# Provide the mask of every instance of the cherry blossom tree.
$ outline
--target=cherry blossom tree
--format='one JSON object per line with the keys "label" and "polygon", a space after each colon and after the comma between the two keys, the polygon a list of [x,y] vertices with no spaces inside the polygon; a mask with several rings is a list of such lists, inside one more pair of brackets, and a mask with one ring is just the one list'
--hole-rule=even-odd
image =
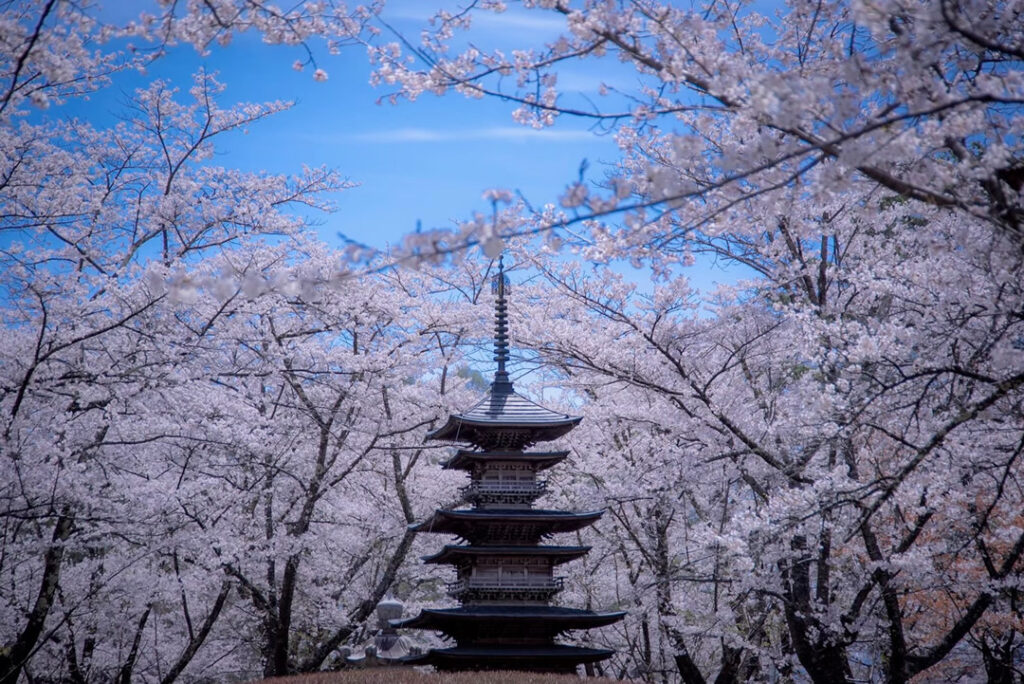
{"label": "cherry blossom tree", "polygon": [[[509,52],[473,40],[472,23],[481,12],[506,12],[505,2],[475,2],[462,12],[439,13],[419,44],[397,42],[376,47],[377,79],[397,99],[450,91],[517,102],[516,119],[536,127],[556,125],[560,116],[580,117],[615,135],[623,154],[603,178],[570,180],[560,209],[511,207],[496,223],[499,234],[542,233],[598,265],[621,259],[653,266],[658,282],[645,297],[605,273],[592,276],[534,261],[569,302],[524,337],[525,345],[546,349],[603,419],[585,453],[610,450],[593,477],[616,483],[607,493],[616,524],[608,534],[640,570],[632,584],[653,588],[640,621],[658,612],[660,637],[670,644],[682,679],[698,683],[714,672],[724,682],[802,672],[815,681],[956,677],[957,666],[1011,675],[1020,641],[1019,589],[1023,540],[1019,515],[1022,363],[1021,352],[1021,105],[1024,98],[1019,7],[999,2],[841,2],[805,4],[610,2],[521,2],[521,9],[563,18],[566,30],[555,40]],[[742,266],[751,278],[706,299],[714,314],[695,313],[684,266],[707,256]],[[636,88],[604,87],[589,100],[559,90],[559,75],[589,60],[596,67],[615,59],[633,68]],[[653,435],[687,465],[668,486],[672,508],[648,485],[622,494],[616,485],[666,469]],[[493,239],[479,219],[448,239],[453,246]],[[637,672],[649,669],[655,648],[646,648]]]}
{"label": "cherry blossom tree", "polygon": [[[163,82],[136,93],[133,118],[107,132],[73,121],[52,140],[32,130],[9,172],[8,217],[14,237],[5,252],[4,440],[4,632],[3,677],[84,681],[174,680],[185,671],[251,674],[257,662],[267,675],[317,668],[361,626],[393,582],[413,542],[406,526],[420,514],[406,484],[418,480],[421,434],[459,392],[443,370],[458,365],[466,331],[475,325],[454,306],[479,294],[480,273],[382,274],[357,278],[343,271],[340,257],[304,234],[305,218],[287,211],[292,206],[327,208],[322,194],[345,187],[330,170],[310,170],[295,178],[245,174],[196,162],[209,156],[215,136],[275,112],[279,105],[218,109],[213,78],[200,75],[187,103]],[[434,493],[429,484],[417,483],[418,492]]]}
{"label": "cherry blossom tree", "polygon": [[[665,671],[667,664],[652,657],[651,616],[684,681],[741,681],[791,673],[796,665],[817,682],[872,678],[903,682],[922,672],[934,680],[988,667],[1010,672],[1020,641],[1019,588],[1024,540],[1020,516],[1022,364],[1020,304],[1021,257],[1010,237],[907,201],[882,201],[832,225],[841,258],[813,270],[794,263],[784,240],[763,242],[758,257],[766,275],[718,292],[714,318],[694,314],[698,300],[679,274],[643,295],[606,268],[588,276],[579,269],[534,262],[560,294],[546,297],[547,315],[535,318],[523,345],[541,350],[568,374],[565,382],[587,400],[590,426],[579,429],[587,496],[605,496],[613,523],[604,543],[631,581],[614,580],[639,613],[628,646],[638,672]],[[990,655],[994,643],[1012,644],[1001,665]],[[789,221],[816,221],[792,211]]]}
{"label": "cherry blossom tree", "polygon": [[[613,3],[602,0],[526,0],[520,8],[564,18],[565,30],[556,40],[515,50],[489,50],[469,33],[472,48],[451,53],[480,12],[506,12],[506,2],[472,2],[461,12],[440,12],[418,45],[410,41],[385,43],[372,50],[377,79],[394,100],[454,90],[471,97],[493,96],[519,104],[513,116],[534,128],[554,125],[559,116],[581,117],[617,136],[625,162],[611,174],[605,193],[573,182],[562,203],[578,212],[565,216],[536,214],[534,223],[518,230],[545,230],[593,216],[629,210],[618,231],[611,226],[592,251],[595,257],[620,251],[658,257],[668,248],[692,249],[691,239],[713,239],[734,230],[750,206],[759,206],[770,218],[784,215],[776,191],[798,184],[805,188],[805,199],[830,212],[835,198],[851,185],[865,185],[978,220],[1020,242],[1021,149],[1018,135],[1022,94],[1020,9],[1000,2],[838,2],[760,6],[756,3],[695,3],[687,7],[647,0]],[[633,67],[636,88],[624,91],[613,83],[584,98],[559,90],[558,75],[592,59],[594,70],[614,59]]]}
{"label": "cherry blossom tree", "polygon": [[[105,25],[79,3],[53,1],[5,6],[0,17],[0,262],[4,342],[0,349],[0,681],[117,681],[272,675],[335,666],[338,647],[359,637],[376,601],[392,589],[417,602],[436,597],[436,580],[406,562],[417,542],[406,526],[452,495],[453,483],[438,477],[420,437],[433,421],[469,402],[459,371],[474,360],[487,318],[477,311],[486,267],[439,258],[478,243],[490,257],[515,233],[540,233],[547,241],[509,246],[527,282],[517,286],[517,342],[538,352],[542,370],[525,378],[588,416],[572,438],[575,468],[556,475],[567,507],[607,506],[592,555],[571,573],[567,601],[630,609],[629,621],[595,637],[620,649],[612,674],[655,680],[739,682],[791,678],[820,682],[942,680],[985,670],[994,682],[1019,678],[1022,637],[1024,370],[1021,213],[1021,25],[1016,5],[979,0],[785,5],[530,0],[523,7],[565,21],[562,38],[531,50],[450,49],[480,12],[502,12],[505,4],[480,0],[437,19],[420,43],[371,44],[377,80],[405,99],[449,90],[515,101],[519,120],[541,128],[573,115],[615,134],[623,154],[602,179],[570,179],[560,207],[532,208],[496,191],[494,215],[474,217],[454,233],[426,230],[355,275],[341,257],[308,235],[307,222],[347,185],[332,170],[309,167],[294,176],[243,173],[216,165],[212,153],[224,135],[287,108],[289,103],[223,105],[216,76],[198,73],[190,87],[157,81],[136,92],[117,126],[45,117],[44,109],[105,86],[115,70],[139,68],[180,44],[214,50],[242,31],[258,31],[268,42],[304,45],[314,79],[325,76],[318,40],[331,52],[357,39],[377,9],[305,2],[286,12],[258,2],[166,3],[122,26]],[[558,90],[558,71],[580,61],[614,58],[635,69],[636,90],[608,88],[591,103]],[[689,288],[686,266],[708,255],[743,267],[749,279],[704,295]],[[619,259],[654,266],[649,292],[614,274]],[[419,271],[380,268],[394,261],[414,261]]]}
{"label": "cherry blossom tree", "polygon": [[354,279],[344,272],[338,256],[306,235],[312,212],[331,209],[327,195],[347,187],[332,170],[308,168],[294,177],[244,173],[213,164],[214,145],[222,136],[291,106],[281,102],[221,107],[221,86],[213,75],[199,73],[187,93],[159,80],[134,93],[121,123],[109,128],[40,114],[40,110],[105,86],[113,70],[141,67],[182,41],[203,50],[244,30],[260,31],[267,42],[299,43],[324,36],[330,51],[354,37],[374,10],[321,3],[284,12],[255,2],[156,5],[157,13],[121,27],[105,25],[76,3],[52,2],[4,7],[2,131],[2,298],[5,338],[0,386],[3,438],[0,679],[46,681],[173,681],[187,672],[237,676],[318,668],[362,623],[392,583],[412,543],[404,528],[418,514],[407,490],[424,455],[417,436],[460,389],[433,371],[458,364],[465,334],[453,304],[467,299],[458,293],[439,316],[444,292],[473,291],[471,273]]}
{"label": "cherry blossom tree", "polygon": [[[313,171],[299,179],[278,178],[262,184],[226,169],[192,167],[193,160],[209,153],[214,136],[272,113],[274,106],[221,111],[211,101],[216,82],[202,76],[193,88],[193,105],[177,105],[172,90],[160,82],[138,94],[136,119],[103,132],[76,121],[42,127],[13,121],[5,129],[5,230],[15,234],[4,251],[5,329],[12,336],[5,348],[4,410],[5,506],[10,544],[27,543],[28,557],[45,552],[45,563],[21,562],[8,544],[12,586],[38,593],[29,605],[27,593],[10,597],[28,619],[13,635],[5,634],[4,672],[15,674],[58,624],[47,627],[47,618],[66,585],[59,580],[71,548],[77,557],[105,554],[91,545],[105,534],[87,529],[86,521],[130,519],[128,512],[92,511],[116,489],[115,482],[93,479],[104,460],[92,457],[111,448],[120,453],[181,434],[129,430],[135,402],[151,401],[162,383],[158,379],[178,362],[176,322],[163,308],[172,298],[162,283],[169,276],[178,295],[189,296],[188,262],[246,239],[246,233],[291,234],[303,223],[274,209],[342,186],[329,171]],[[224,310],[203,323],[212,329]],[[85,544],[75,549],[71,535]],[[139,618],[140,631],[148,618]]]}

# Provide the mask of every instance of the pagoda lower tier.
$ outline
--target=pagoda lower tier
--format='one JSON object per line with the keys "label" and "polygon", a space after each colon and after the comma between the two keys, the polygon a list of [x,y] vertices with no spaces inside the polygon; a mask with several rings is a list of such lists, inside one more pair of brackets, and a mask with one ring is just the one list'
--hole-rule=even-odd
{"label": "pagoda lower tier", "polygon": [[423,559],[427,564],[450,564],[456,568],[457,580],[448,584],[448,594],[464,604],[481,605],[513,602],[523,605],[546,605],[563,587],[563,578],[554,576],[553,571],[555,567],[584,556],[591,547],[576,546],[467,546],[447,545],[438,553]]}
{"label": "pagoda lower tier", "polygon": [[626,613],[620,612],[597,613],[588,610],[553,606],[489,605],[474,605],[449,608],[423,609],[419,615],[395,624],[395,626],[442,631],[460,643],[469,642],[482,646],[492,643],[505,643],[512,638],[521,645],[542,645],[566,631],[591,629],[608,625],[620,620]]}
{"label": "pagoda lower tier", "polygon": [[526,670],[559,673],[574,673],[579,665],[604,661],[614,653],[608,650],[558,644],[557,638],[571,631],[593,629],[621,621],[625,612],[602,613],[550,605],[554,595],[562,590],[563,579],[555,575],[555,568],[585,556],[591,547],[543,545],[539,542],[549,536],[584,529],[601,517],[603,511],[571,512],[525,508],[505,509],[479,508],[467,509],[437,509],[430,518],[414,526],[417,531],[452,534],[469,543],[445,545],[439,552],[424,558],[425,563],[453,565],[457,578],[448,584],[448,594],[460,602],[458,607],[425,609],[416,617],[394,624],[398,627],[440,631],[456,645],[437,649],[411,659],[412,664],[430,665],[442,671],[472,670]]}
{"label": "pagoda lower tier", "polygon": [[610,650],[571,646],[555,643],[555,637],[572,630],[585,630],[615,623],[624,616],[624,612],[598,613],[585,610],[551,606],[498,605],[491,606],[472,605],[445,609],[426,609],[414,618],[395,623],[395,627],[424,629],[441,631],[457,642],[454,647],[435,649],[409,660],[411,664],[432,665],[442,670],[530,670],[552,672],[575,672],[577,665],[604,660],[613,654]]}

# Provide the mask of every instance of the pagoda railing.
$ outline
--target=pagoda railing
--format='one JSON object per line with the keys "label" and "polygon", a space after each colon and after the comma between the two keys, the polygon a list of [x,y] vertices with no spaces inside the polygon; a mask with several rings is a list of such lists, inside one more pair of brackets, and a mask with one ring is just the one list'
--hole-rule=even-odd
{"label": "pagoda railing", "polygon": [[460,489],[463,496],[472,495],[509,494],[520,495],[532,495],[541,496],[547,489],[547,481],[523,482],[481,482],[472,483]]}
{"label": "pagoda railing", "polygon": [[564,577],[544,578],[504,577],[500,579],[485,579],[473,578],[468,580],[462,579],[447,583],[447,590],[450,595],[455,595],[467,591],[494,591],[523,590],[562,591],[564,584]]}

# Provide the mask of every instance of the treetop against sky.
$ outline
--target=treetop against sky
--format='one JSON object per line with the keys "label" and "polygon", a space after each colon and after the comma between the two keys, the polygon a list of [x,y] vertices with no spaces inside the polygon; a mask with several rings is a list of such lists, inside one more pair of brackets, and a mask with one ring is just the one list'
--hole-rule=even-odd
{"label": "treetop against sky", "polygon": [[[235,102],[293,101],[287,110],[219,137],[212,163],[254,172],[294,173],[306,165],[331,167],[352,183],[348,189],[330,198],[338,211],[312,216],[322,237],[336,245],[340,235],[381,250],[416,230],[451,229],[477,212],[491,215],[490,189],[503,189],[522,196],[535,211],[557,203],[575,180],[602,181],[619,155],[613,121],[562,116],[556,126],[530,127],[513,119],[514,104],[491,98],[438,97],[428,93],[411,103],[394,100],[400,86],[381,82],[371,86],[371,67],[361,46],[345,44],[334,54],[324,40],[313,37],[301,45],[269,45],[257,32],[232,33],[231,40],[211,41],[203,52],[186,43],[168,47],[166,56],[146,64],[142,70],[128,69],[112,73],[110,86],[35,113],[34,117],[76,117],[105,126],[122,119],[130,93],[159,79],[186,94],[195,73],[213,74],[226,88],[217,98],[223,107]],[[633,67],[607,56],[564,66],[559,72],[560,104],[592,112],[600,107],[629,111],[628,95],[643,80]],[[510,53],[526,46],[539,50],[565,30],[564,18],[532,12],[513,5],[506,12],[479,14],[467,35],[458,38],[454,47],[481,44]],[[418,1],[387,2],[369,25],[379,32],[370,42],[403,41],[415,43],[437,8]],[[99,19],[118,25],[133,21],[146,9],[132,2],[98,5]],[[738,277],[725,271],[730,264],[706,261],[691,275],[702,288]],[[122,39],[111,44],[120,48],[133,41]]]}
{"label": "treetop against sky", "polygon": [[[348,45],[332,56],[323,41],[312,39],[308,44],[316,64],[308,63],[309,54],[304,46],[269,45],[252,32],[234,36],[229,45],[211,44],[205,55],[186,44],[171,48],[167,57],[149,64],[143,74],[130,69],[113,75],[113,87],[45,112],[45,116],[76,116],[99,122],[116,121],[128,93],[158,78],[186,91],[198,69],[214,74],[227,86],[222,102],[293,100],[295,107],[220,140],[215,162],[252,171],[293,172],[305,164],[332,166],[357,185],[336,197],[338,211],[322,220],[319,233],[333,243],[340,233],[382,249],[422,224],[424,228],[447,227],[491,206],[482,193],[491,187],[521,191],[536,207],[556,200],[586,158],[592,166],[591,175],[600,175],[601,164],[615,159],[616,149],[612,135],[590,128],[590,122],[571,122],[554,129],[536,130],[514,122],[509,105],[496,101],[467,101],[460,98],[423,97],[411,105],[392,106],[386,99],[393,87],[369,85],[371,68],[362,48]],[[564,24],[559,18],[514,11],[477,22],[472,35],[488,44],[507,47],[553,39]],[[398,33],[414,41],[436,8],[423,1],[388,2],[373,25],[392,40]],[[601,82],[629,81],[629,71],[609,59],[600,64],[585,64],[562,76],[563,87],[595,95]],[[121,22],[142,9],[137,2],[106,3],[101,16]]]}

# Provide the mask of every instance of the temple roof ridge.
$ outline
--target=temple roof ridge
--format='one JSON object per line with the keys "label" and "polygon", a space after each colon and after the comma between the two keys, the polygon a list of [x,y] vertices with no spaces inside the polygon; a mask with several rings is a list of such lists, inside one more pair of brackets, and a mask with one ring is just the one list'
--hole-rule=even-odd
{"label": "temple roof ridge", "polygon": [[489,419],[493,420],[500,417],[515,417],[536,422],[545,422],[569,420],[579,421],[580,418],[563,412],[553,411],[513,390],[500,393],[492,391],[461,415],[468,418]]}

